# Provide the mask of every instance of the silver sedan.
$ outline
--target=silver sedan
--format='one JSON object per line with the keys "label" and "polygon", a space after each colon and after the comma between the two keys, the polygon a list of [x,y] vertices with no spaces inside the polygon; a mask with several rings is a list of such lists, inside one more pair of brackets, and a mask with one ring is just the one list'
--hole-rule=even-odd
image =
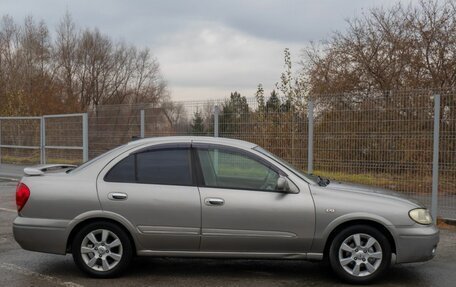
{"label": "silver sedan", "polygon": [[134,141],[110,151],[78,167],[66,165],[48,165],[25,168],[25,175],[17,186],[16,196],[18,215],[13,225],[15,239],[24,249],[57,254],[72,253],[75,262],[80,269],[93,277],[110,277],[118,275],[126,269],[134,256],[156,256],[318,260],[328,260],[334,272],[344,280],[353,283],[367,283],[382,275],[392,263],[400,263],[426,261],[434,257],[439,238],[439,233],[427,209],[420,204],[391,191],[359,185],[334,182],[303,173],[286,162],[254,144],[238,140],[206,137],[159,137]]}

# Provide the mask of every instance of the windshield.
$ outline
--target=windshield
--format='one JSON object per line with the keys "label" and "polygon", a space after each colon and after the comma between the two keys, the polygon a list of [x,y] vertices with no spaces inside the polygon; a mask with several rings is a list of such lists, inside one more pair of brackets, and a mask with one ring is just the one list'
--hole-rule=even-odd
{"label": "windshield", "polygon": [[115,148],[111,150],[109,150],[94,158],[73,169],[68,170],[67,173],[72,173],[77,172],[96,162],[107,155],[125,146],[126,145],[122,145],[120,146]]}
{"label": "windshield", "polygon": [[258,146],[257,146],[253,149],[261,153],[275,161],[280,164],[284,166],[296,175],[304,180],[308,182],[312,182],[316,184],[320,184],[320,180],[318,176],[313,175],[302,172],[299,168],[296,167],[284,160],[277,156],[262,148]]}

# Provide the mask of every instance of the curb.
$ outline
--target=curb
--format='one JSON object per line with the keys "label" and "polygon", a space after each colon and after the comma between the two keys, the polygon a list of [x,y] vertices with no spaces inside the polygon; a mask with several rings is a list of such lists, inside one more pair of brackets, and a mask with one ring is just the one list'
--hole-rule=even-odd
{"label": "curb", "polygon": [[23,175],[20,175],[16,173],[0,173],[0,179],[16,181],[22,178]]}
{"label": "curb", "polygon": [[9,173],[0,173],[0,179],[8,180],[12,180],[16,181],[22,178],[22,175],[20,175]]}
{"label": "curb", "polygon": [[0,180],[7,181],[11,181],[15,182],[19,181],[19,178],[5,177],[4,177],[0,175]]}

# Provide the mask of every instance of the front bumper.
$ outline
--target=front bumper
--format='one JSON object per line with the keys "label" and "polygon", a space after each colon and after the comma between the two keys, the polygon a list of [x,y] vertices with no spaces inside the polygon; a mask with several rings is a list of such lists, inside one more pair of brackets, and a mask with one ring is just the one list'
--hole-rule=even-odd
{"label": "front bumper", "polygon": [[66,254],[66,249],[67,235],[66,228],[68,225],[68,221],[64,220],[56,220],[42,219],[28,218],[17,216],[13,223],[13,230],[14,238],[23,249],[41,252],[59,254]]}
{"label": "front bumper", "polygon": [[396,263],[402,263],[421,262],[429,260],[434,257],[439,239],[439,230],[435,225],[425,226],[416,224],[415,226],[411,227],[397,228],[396,245]]}

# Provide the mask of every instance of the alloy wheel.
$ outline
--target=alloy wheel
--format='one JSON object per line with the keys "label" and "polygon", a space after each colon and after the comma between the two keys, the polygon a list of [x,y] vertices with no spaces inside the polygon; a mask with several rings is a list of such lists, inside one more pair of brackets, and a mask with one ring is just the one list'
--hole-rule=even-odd
{"label": "alloy wheel", "polygon": [[85,264],[90,268],[96,271],[109,271],[118,265],[122,258],[123,252],[123,246],[118,236],[112,231],[105,229],[98,229],[88,233],[81,242],[81,256]]}
{"label": "alloy wheel", "polygon": [[375,238],[370,235],[362,233],[356,233],[346,238],[342,243],[339,249],[338,256],[340,264],[346,272],[353,276],[360,277],[368,276],[374,273],[381,265],[383,256],[382,249],[379,242]]}

